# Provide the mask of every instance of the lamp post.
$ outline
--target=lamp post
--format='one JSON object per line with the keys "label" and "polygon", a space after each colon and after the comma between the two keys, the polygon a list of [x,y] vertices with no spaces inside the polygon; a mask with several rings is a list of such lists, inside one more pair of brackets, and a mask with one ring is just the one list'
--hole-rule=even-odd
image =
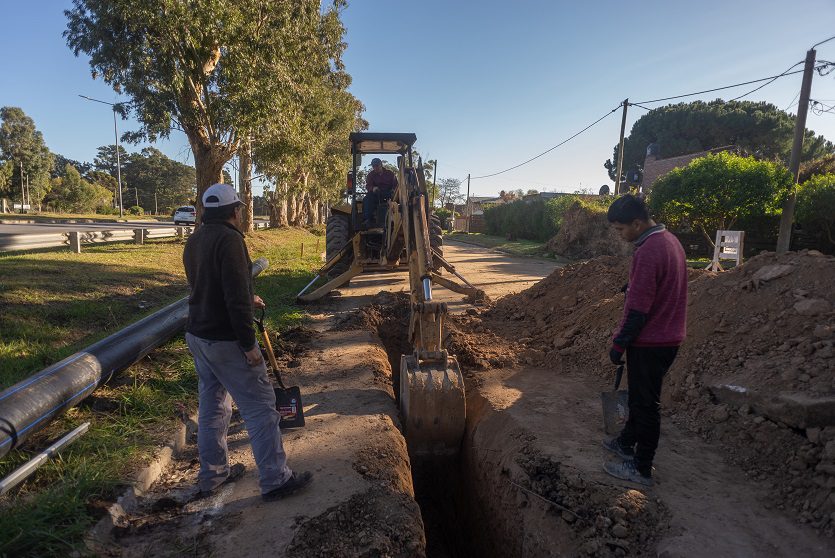
{"label": "lamp post", "polygon": [[112,106],[114,122],[114,130],[116,151],[117,165],[118,196],[120,217],[124,217],[122,194],[121,169],[120,161],[119,140],[118,135],[116,113],[116,107],[121,103],[112,103],[88,97],[84,95],[79,95],[79,97],[95,102]]}

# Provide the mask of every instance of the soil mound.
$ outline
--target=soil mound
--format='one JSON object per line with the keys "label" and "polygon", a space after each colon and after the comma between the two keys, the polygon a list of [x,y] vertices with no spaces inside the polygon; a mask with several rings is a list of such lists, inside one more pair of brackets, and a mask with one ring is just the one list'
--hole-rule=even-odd
{"label": "soil mound", "polygon": [[609,224],[605,212],[595,211],[576,201],[565,213],[558,234],[547,243],[548,250],[565,257],[573,259],[590,258],[604,255],[619,256],[627,256],[631,254],[632,248],[628,243],[624,242]]}
{"label": "soil mound", "polygon": [[[727,457],[756,479],[771,481],[776,498],[775,505],[795,510],[799,521],[832,533],[835,520],[835,315],[835,258],[813,251],[782,254],[764,253],[749,260],[738,268],[718,274],[694,269],[690,276],[687,338],[666,382],[663,403],[666,413],[704,438],[718,440],[728,447]],[[480,317],[460,320],[459,345],[483,346],[478,327],[525,346],[517,355],[525,363],[552,366],[556,372],[589,374],[611,380],[614,367],[608,362],[607,349],[622,314],[624,297],[621,289],[628,277],[629,258],[603,256],[558,270],[528,290],[503,298]]]}

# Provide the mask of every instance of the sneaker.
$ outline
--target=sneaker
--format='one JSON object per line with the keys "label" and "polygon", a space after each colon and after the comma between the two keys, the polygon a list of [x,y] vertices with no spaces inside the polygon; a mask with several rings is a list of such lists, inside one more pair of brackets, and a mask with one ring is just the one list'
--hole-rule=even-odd
{"label": "sneaker", "polygon": [[262,494],[262,500],[266,502],[272,502],[290,496],[308,485],[312,480],[312,473],[308,471],[300,473],[293,472],[290,478],[282,485],[266,493]]}
{"label": "sneaker", "polygon": [[603,467],[604,471],[613,477],[649,487],[654,486],[654,482],[652,477],[642,475],[636,468],[633,460],[625,460],[619,463],[611,463],[613,462],[604,463]]}
{"label": "sneaker", "polygon": [[602,446],[606,449],[625,460],[630,460],[634,459],[634,449],[629,447],[625,447],[620,444],[618,436],[602,442]]}
{"label": "sneaker", "polygon": [[209,491],[199,490],[191,500],[198,500],[206,498],[210,496],[216,492],[218,488],[227,484],[234,482],[242,477],[246,469],[245,465],[237,462],[230,467],[228,475],[215,489]]}

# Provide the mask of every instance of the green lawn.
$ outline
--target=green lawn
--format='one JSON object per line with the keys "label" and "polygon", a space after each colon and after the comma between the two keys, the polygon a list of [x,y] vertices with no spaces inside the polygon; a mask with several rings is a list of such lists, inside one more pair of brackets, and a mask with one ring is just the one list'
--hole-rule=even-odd
{"label": "green lawn", "polygon": [[[0,556],[66,556],[83,547],[83,534],[98,519],[101,503],[112,499],[170,434],[179,416],[196,409],[196,380],[193,363],[181,336],[161,347],[33,437],[24,447],[1,459],[0,476],[4,476],[50,442],[86,420],[93,422],[89,432],[44,466],[19,489],[0,499]],[[107,245],[92,247],[81,254],[58,251],[0,256],[0,369],[5,387],[186,294],[181,261],[183,243],[169,240],[137,245]],[[271,265],[255,282],[256,290],[268,303],[268,322],[278,331],[299,322],[304,314],[294,303],[295,295],[307,282],[321,262],[315,248],[317,237],[301,229],[260,231],[247,238],[253,258],[265,256]],[[300,244],[305,243],[305,258],[300,257]]]}
{"label": "green lawn", "polygon": [[547,258],[568,261],[548,251],[544,243],[527,240],[515,240],[511,241],[499,236],[495,236],[479,233],[466,233],[456,232],[443,236],[448,239],[494,249],[513,255]]}

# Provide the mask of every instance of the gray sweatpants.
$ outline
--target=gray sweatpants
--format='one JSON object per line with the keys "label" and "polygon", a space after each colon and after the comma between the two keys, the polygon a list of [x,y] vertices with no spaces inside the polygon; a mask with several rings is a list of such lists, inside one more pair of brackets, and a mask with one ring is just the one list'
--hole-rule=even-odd
{"label": "gray sweatpants", "polygon": [[248,365],[243,351],[236,341],[215,341],[203,339],[187,333],[186,341],[194,359],[199,381],[198,442],[200,469],[198,476],[199,489],[205,491],[215,490],[229,474],[227,436],[234,400],[245,422],[260,477],[260,489],[263,494],[280,486],[289,479],[292,473],[286,463],[286,457],[279,428],[280,415],[275,408],[275,394],[264,363],[254,367]]}

